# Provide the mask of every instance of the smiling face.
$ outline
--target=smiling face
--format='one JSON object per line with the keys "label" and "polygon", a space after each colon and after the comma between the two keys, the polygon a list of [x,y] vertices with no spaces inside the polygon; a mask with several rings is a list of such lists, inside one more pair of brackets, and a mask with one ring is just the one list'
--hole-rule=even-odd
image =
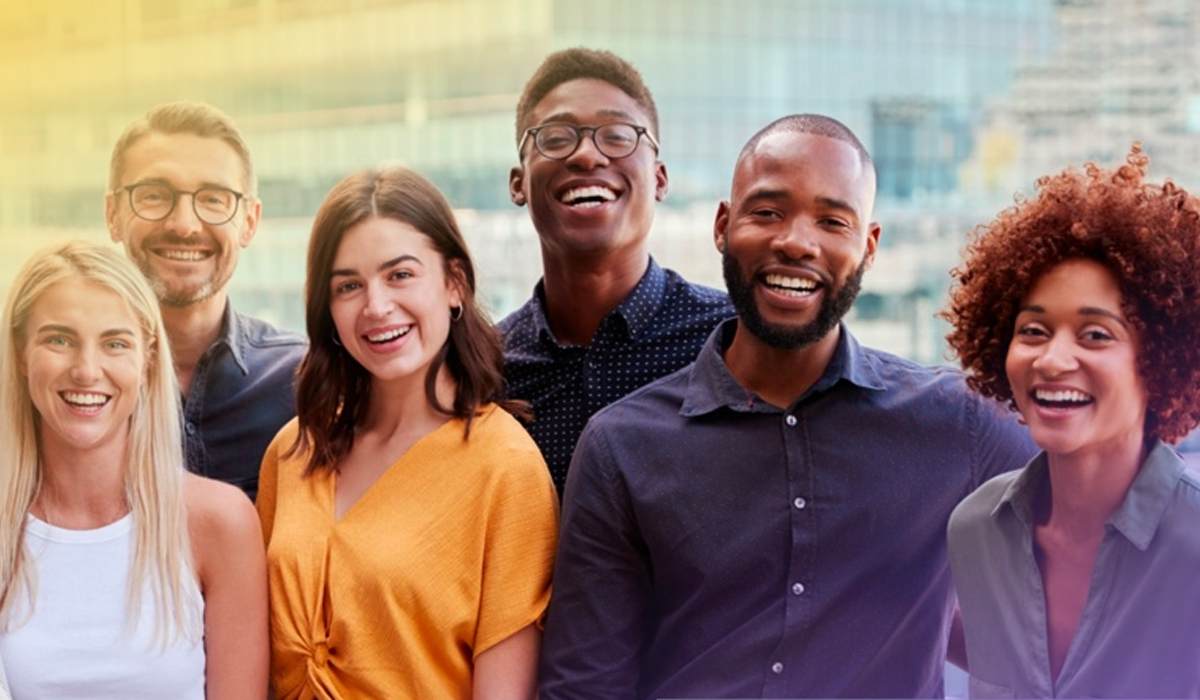
{"label": "smiling face", "polygon": [[[106,216],[113,241],[123,244],[127,253],[150,282],[161,304],[183,308],[215,297],[223,303],[223,291],[234,271],[240,250],[249,244],[255,232],[261,207],[257,200],[248,198],[241,201],[232,221],[216,226],[203,223],[195,214],[191,195],[179,195],[172,213],[163,220],[151,222],[140,218],[131,210],[128,193],[120,188],[106,196]],[[199,137],[191,134],[167,134],[152,132],[135,142],[126,150],[120,186],[149,182],[168,185],[177,190],[190,192],[206,186],[222,187],[245,193],[247,186],[243,165],[232,147],[220,139]]]}
{"label": "smiling face", "polygon": [[402,384],[422,392],[426,372],[448,339],[452,308],[463,304],[458,287],[447,275],[444,259],[427,236],[409,224],[390,218],[370,218],[351,227],[345,233],[335,254],[330,281],[330,310],[339,340],[345,350],[371,374],[376,384]]}
{"label": "smiling face", "polygon": [[1016,404],[1038,446],[1051,455],[1110,454],[1115,450],[1139,450],[1143,441],[1148,397],[1137,367],[1138,339],[1125,316],[1118,281],[1110,270],[1096,261],[1077,259],[1061,263],[1039,278],[1020,305],[1005,366]]}
{"label": "smiling face", "polygon": [[[521,155],[522,165],[513,169],[510,178],[510,194],[514,203],[527,206],[545,252],[554,255],[587,255],[642,247],[651,227],[655,202],[664,199],[667,189],[667,174],[650,141],[643,137],[632,155],[617,159],[605,157],[595,146],[590,132],[585,132],[578,148],[565,160],[553,160],[539,153],[530,139],[526,139]],[[566,81],[547,93],[531,112],[528,127],[560,122],[580,126],[597,126],[618,121],[649,128],[650,120],[634,99],[615,86],[600,80],[588,78]]]}
{"label": "smiling face", "polygon": [[147,348],[135,314],[123,299],[106,287],[74,278],[54,283],[33,303],[23,331],[22,371],[27,380],[30,397],[40,419],[39,430],[43,453],[82,454],[105,448],[124,450],[130,421],[145,374]]}
{"label": "smiling face", "polygon": [[740,160],[734,174],[731,200],[720,205],[714,228],[717,247],[722,253],[725,278],[742,326],[765,344],[776,349],[797,350],[827,338],[854,302],[862,276],[873,260],[880,231],[878,224],[870,222],[874,193],[874,175],[852,145],[830,137],[781,130],[763,138],[752,152]]}

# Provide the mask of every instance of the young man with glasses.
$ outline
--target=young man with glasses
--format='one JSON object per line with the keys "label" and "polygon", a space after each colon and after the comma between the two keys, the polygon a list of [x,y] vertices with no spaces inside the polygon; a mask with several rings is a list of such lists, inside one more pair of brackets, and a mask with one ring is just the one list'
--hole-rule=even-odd
{"label": "young man with glasses", "polygon": [[632,391],[691,362],[715,324],[733,314],[725,293],[689,283],[674,272],[657,266],[646,247],[656,202],[666,197],[668,182],[666,166],[659,160],[658,118],[653,98],[635,68],[610,52],[576,48],[549,55],[528,82],[518,103],[516,125],[520,163],[510,173],[510,196],[515,205],[527,206],[541,243],[543,275],[528,303],[500,323],[506,346],[506,375],[512,397],[530,401],[535,417],[529,428],[549,466],[561,494],[575,442],[591,414]]}
{"label": "young man with glasses", "polygon": [[179,102],[159,105],[128,126],[113,149],[105,204],[107,224],[113,241],[121,244],[150,282],[159,299],[184,400],[184,436],[186,461],[190,470],[236,485],[254,499],[261,456],[279,428],[295,414],[292,376],[307,347],[301,335],[279,331],[264,321],[236,313],[227,297],[226,287],[235,269],[240,250],[251,244],[262,210],[248,148],[228,115],[204,103]]}

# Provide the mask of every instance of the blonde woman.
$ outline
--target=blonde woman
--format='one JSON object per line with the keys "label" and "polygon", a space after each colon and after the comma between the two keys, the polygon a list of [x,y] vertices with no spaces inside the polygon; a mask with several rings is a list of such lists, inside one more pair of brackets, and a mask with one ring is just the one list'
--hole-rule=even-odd
{"label": "blonde woman", "polygon": [[13,696],[19,698],[181,698],[260,699],[266,694],[267,650],[265,558],[252,503],[233,487],[185,473],[181,449],[178,394],[158,302],[139,271],[117,251],[77,241],[40,252],[25,264],[9,293],[0,330],[0,514],[0,652]]}

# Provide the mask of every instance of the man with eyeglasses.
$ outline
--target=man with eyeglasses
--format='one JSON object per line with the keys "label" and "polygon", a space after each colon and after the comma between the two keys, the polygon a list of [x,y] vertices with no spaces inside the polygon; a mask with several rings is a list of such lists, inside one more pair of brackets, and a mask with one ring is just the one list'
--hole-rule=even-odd
{"label": "man with eyeglasses", "polygon": [[280,331],[262,320],[235,312],[225,289],[234,271],[240,250],[248,246],[256,233],[261,207],[248,148],[229,116],[204,103],[181,102],[159,105],[128,126],[113,148],[105,203],[107,224],[113,241],[121,244],[150,282],[159,299],[184,404],[184,450],[189,470],[241,487],[253,500],[262,456],[278,429],[295,414],[293,376],[307,346],[303,336]]}
{"label": "man with eyeglasses", "polygon": [[632,391],[691,362],[715,324],[734,313],[724,292],[689,283],[675,272],[661,268],[649,255],[647,243],[656,203],[668,193],[667,169],[659,159],[658,117],[654,100],[639,74],[628,62],[609,52],[574,47],[548,56],[526,85],[518,103],[516,121],[519,164],[510,171],[510,196],[515,205],[527,206],[541,244],[543,275],[529,302],[500,323],[505,340],[506,373],[511,397],[531,401],[534,417],[529,430],[542,451],[561,495],[576,441],[591,414]]}

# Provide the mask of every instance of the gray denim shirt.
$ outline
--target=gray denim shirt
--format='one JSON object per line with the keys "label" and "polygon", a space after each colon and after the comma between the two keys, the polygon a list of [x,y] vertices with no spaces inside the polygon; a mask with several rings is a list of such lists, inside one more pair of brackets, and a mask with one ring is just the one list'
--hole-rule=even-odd
{"label": "gray denim shirt", "polygon": [[1118,697],[1123,698],[1200,697],[1200,477],[1186,470],[1183,460],[1173,449],[1160,442],[1153,447],[1118,511],[1109,518],[1094,568],[1084,610],[1056,684],[1051,679],[1043,585],[1033,548],[1033,504],[1047,477],[1047,457],[1042,452],[1024,470],[994,478],[962,502],[951,516],[948,532],[950,559],[966,632],[971,697]]}
{"label": "gray denim shirt", "polygon": [[238,314],[228,302],[224,314],[222,335],[201,357],[193,372],[188,394],[183,403],[183,437],[186,463],[190,471],[238,486],[252,499],[256,496],[259,470],[264,452],[278,430],[295,415],[294,373],[307,348],[307,340],[299,334],[282,331],[259,319]]}

